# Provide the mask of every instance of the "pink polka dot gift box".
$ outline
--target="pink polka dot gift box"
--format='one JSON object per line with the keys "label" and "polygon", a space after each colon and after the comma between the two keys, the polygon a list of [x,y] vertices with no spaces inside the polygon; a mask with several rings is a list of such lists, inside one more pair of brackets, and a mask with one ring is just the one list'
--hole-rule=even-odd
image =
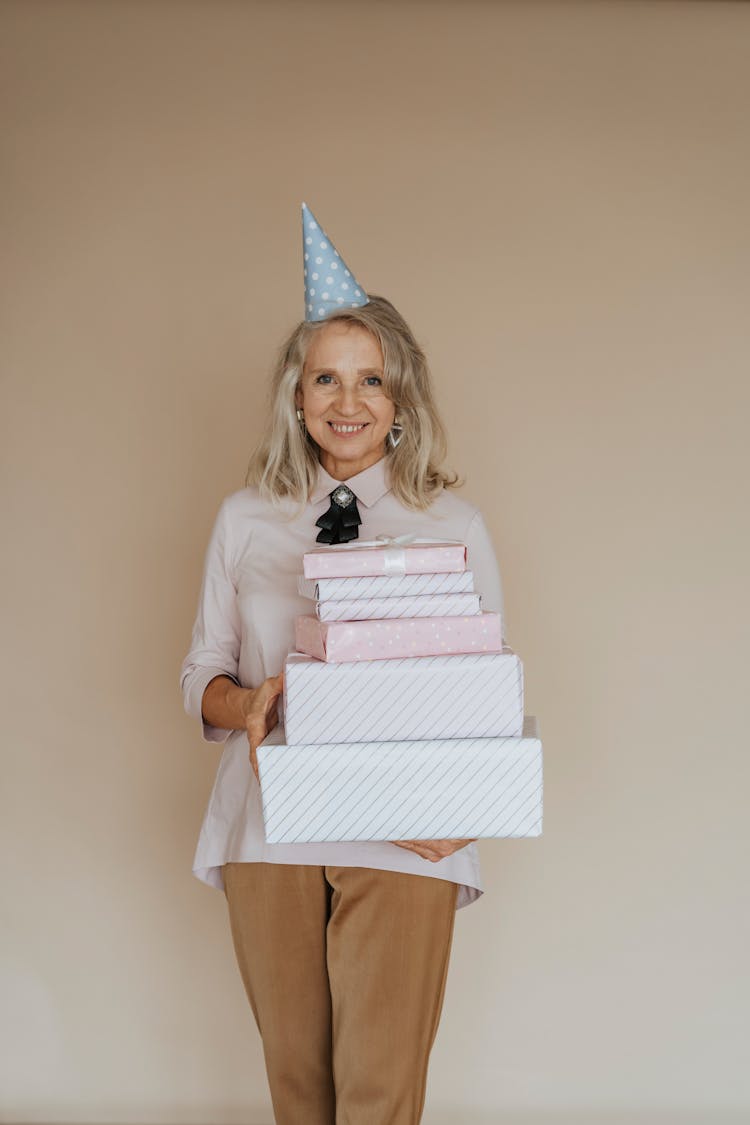
{"label": "pink polka dot gift box", "polygon": [[324,622],[312,615],[298,616],[295,620],[295,644],[298,651],[327,662],[357,661],[479,652],[502,652],[502,619],[499,613],[483,612],[466,616]]}
{"label": "pink polka dot gift box", "polygon": [[303,570],[305,579],[381,575],[433,574],[464,571],[467,566],[467,546],[462,542],[416,539],[412,535],[392,539],[385,537],[372,541],[323,547],[306,553],[303,557]]}

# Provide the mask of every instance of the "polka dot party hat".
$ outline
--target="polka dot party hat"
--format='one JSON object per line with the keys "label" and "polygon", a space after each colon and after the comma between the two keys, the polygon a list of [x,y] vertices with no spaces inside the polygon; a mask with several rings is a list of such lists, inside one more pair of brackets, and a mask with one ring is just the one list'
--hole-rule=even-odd
{"label": "polka dot party hat", "polygon": [[304,201],[302,207],[302,225],[305,292],[305,321],[322,321],[334,310],[344,307],[354,307],[366,305],[369,300],[366,292],[356,279]]}

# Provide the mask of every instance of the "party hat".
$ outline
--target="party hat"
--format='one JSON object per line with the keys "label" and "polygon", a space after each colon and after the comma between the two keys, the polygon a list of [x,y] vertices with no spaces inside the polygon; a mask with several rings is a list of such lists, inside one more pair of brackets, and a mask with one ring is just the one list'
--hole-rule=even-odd
{"label": "party hat", "polygon": [[322,321],[334,310],[344,307],[357,307],[367,304],[369,299],[364,289],[356,279],[307,205],[302,202],[302,225],[305,291],[305,321]]}

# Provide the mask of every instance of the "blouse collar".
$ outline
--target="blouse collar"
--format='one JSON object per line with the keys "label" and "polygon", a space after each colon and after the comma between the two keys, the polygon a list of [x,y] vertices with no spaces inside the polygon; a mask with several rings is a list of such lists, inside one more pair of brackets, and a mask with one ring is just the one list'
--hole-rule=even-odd
{"label": "blouse collar", "polygon": [[366,469],[342,481],[336,480],[319,464],[317,481],[310,496],[310,503],[317,503],[329,497],[330,493],[341,483],[348,485],[361,503],[370,508],[390,490],[390,477],[387,455],[377,462]]}

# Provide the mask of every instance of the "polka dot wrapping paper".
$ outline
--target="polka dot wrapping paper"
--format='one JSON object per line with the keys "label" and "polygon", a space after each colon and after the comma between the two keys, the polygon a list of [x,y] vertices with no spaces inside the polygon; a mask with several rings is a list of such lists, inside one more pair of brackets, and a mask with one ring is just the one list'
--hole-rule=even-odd
{"label": "polka dot wrapping paper", "polygon": [[340,308],[367,305],[369,297],[337,250],[328,236],[307,205],[303,201],[302,212],[303,263],[305,290],[305,320],[313,322],[323,320],[332,312]]}
{"label": "polka dot wrapping paper", "polygon": [[377,545],[360,544],[342,549],[339,545],[315,549],[303,555],[304,578],[339,577],[364,577],[376,575],[388,575],[397,562],[400,574],[436,574],[465,571],[467,562],[467,548],[464,543],[434,541],[407,545],[398,549]]}
{"label": "polka dot wrapping paper", "polygon": [[297,651],[327,662],[357,661],[461,653],[502,652],[502,618],[498,613],[484,612],[466,617],[440,617],[324,622],[313,616],[298,616],[295,620],[295,643]]}

